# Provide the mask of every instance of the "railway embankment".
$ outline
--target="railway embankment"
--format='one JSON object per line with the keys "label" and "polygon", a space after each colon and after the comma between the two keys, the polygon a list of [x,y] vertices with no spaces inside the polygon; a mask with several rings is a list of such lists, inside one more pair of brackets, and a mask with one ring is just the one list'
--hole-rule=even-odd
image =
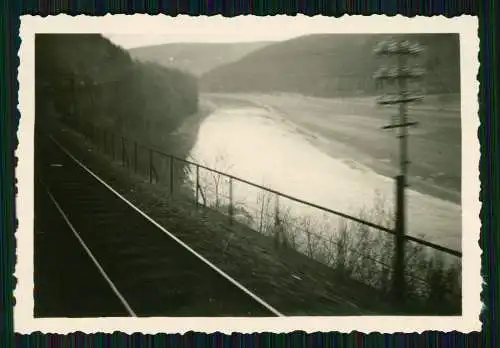
{"label": "railway embankment", "polygon": [[100,177],[132,203],[165,228],[222,270],[286,315],[373,315],[396,314],[400,311],[374,289],[363,284],[335,273],[332,269],[293,250],[284,248],[276,248],[272,239],[237,223],[231,224],[226,217],[219,213],[198,207],[192,202],[178,197],[170,198],[167,185],[162,183],[150,184],[146,178],[133,174],[127,169],[103,154],[80,134],[66,127],[60,127],[54,135],[66,148]]}

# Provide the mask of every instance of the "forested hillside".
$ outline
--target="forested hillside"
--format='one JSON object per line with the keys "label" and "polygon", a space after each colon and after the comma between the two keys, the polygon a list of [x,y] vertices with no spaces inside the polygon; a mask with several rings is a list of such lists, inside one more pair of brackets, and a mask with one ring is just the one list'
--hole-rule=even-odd
{"label": "forested hillside", "polygon": [[238,60],[250,53],[266,46],[268,42],[252,42],[248,43],[174,43],[143,47],[134,48],[129,50],[132,57],[140,61],[149,62],[155,62],[167,67],[173,67],[196,75],[200,75],[212,69]]}
{"label": "forested hillside", "polygon": [[236,62],[213,69],[202,76],[200,86],[202,90],[212,92],[272,92],[277,91],[299,93],[306,95],[324,97],[333,97],[341,95],[368,95],[378,93],[377,86],[373,80],[372,75],[380,66],[394,64],[386,58],[373,56],[373,48],[380,40],[392,37],[398,39],[403,38],[423,44],[426,50],[420,58],[415,58],[413,64],[426,68],[428,72],[420,86],[424,93],[453,93],[459,91],[460,81],[459,36],[454,34],[417,34],[399,35],[333,34],[315,34],[269,45],[244,57]]}
{"label": "forested hillside", "polygon": [[103,127],[111,128],[117,132],[139,139],[151,140],[174,130],[179,126],[185,117],[196,112],[198,107],[198,95],[196,79],[190,75],[152,63],[134,62],[128,53],[98,34],[37,34],[35,41],[36,97],[36,123],[42,123],[51,117],[57,117],[69,123],[84,121]]}

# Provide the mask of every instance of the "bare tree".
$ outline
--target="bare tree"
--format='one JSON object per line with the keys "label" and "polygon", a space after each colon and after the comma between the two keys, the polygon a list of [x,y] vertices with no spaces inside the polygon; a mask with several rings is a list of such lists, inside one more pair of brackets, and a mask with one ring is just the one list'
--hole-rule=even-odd
{"label": "bare tree", "polygon": [[191,161],[199,163],[208,168],[213,169],[211,170],[204,169],[200,174],[200,187],[195,189],[200,189],[204,193],[203,195],[208,201],[209,197],[206,193],[208,187],[213,187],[214,200],[213,207],[217,209],[221,208],[221,196],[223,191],[224,179],[226,176],[219,173],[228,173],[231,169],[234,166],[228,162],[228,157],[225,151],[219,150],[212,162],[208,163],[203,160],[198,160],[191,155]]}

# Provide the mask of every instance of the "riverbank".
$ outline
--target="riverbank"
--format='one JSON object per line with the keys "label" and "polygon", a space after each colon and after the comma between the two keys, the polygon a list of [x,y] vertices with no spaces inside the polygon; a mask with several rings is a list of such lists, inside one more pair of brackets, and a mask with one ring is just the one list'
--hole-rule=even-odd
{"label": "riverbank", "polygon": [[159,139],[159,143],[153,145],[166,153],[182,158],[187,158],[197,139],[199,129],[204,119],[210,115],[216,107],[214,103],[209,100],[203,99],[199,100],[198,112],[195,113],[185,118],[179,127],[172,133],[165,134]]}

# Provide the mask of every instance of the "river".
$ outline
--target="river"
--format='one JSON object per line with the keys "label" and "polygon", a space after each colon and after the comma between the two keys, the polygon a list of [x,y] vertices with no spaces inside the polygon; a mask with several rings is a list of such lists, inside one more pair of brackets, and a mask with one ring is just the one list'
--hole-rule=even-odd
{"label": "river", "polygon": [[[306,139],[302,133],[281,118],[284,116],[275,114],[272,109],[253,105],[237,104],[219,105],[214,110],[202,123],[199,129],[197,140],[191,154],[191,158],[210,167],[287,194],[343,213],[359,216],[362,211],[368,212],[379,211],[382,204],[385,212],[393,210],[394,186],[393,179],[376,173],[368,167],[348,158],[330,156]],[[407,192],[407,221],[409,234],[422,237],[432,242],[458,250],[461,250],[461,205],[440,198],[418,192],[410,188]],[[248,207],[257,208],[257,199],[258,191],[245,184],[233,184],[233,196]],[[287,201],[279,204],[291,206],[295,214],[306,214],[315,213],[312,209]]]}

